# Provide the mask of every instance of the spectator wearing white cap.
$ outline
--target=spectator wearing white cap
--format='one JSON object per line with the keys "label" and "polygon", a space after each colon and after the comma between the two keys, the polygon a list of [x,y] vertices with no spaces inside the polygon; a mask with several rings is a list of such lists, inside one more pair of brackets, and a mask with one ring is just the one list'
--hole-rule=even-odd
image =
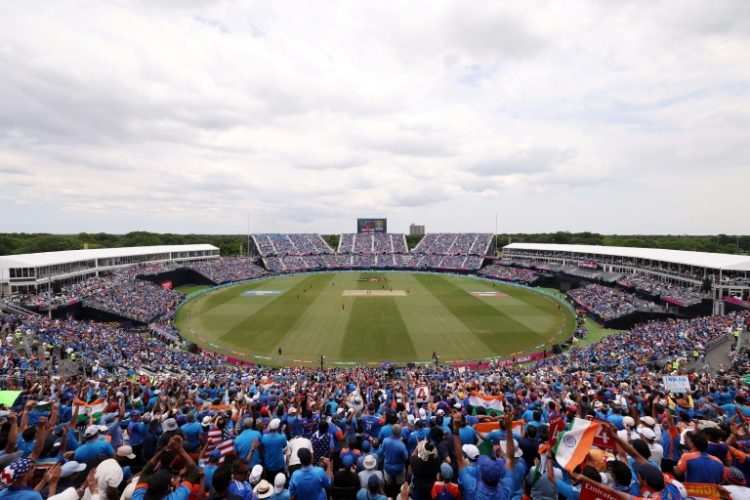
{"label": "spectator wearing white cap", "polygon": [[273,489],[273,494],[269,498],[273,500],[290,500],[289,490],[285,488],[286,482],[286,476],[282,473],[278,473],[275,478]]}
{"label": "spectator wearing white cap", "polygon": [[623,440],[629,442],[639,438],[639,434],[635,427],[635,420],[630,416],[625,416],[622,420],[623,429],[617,430],[618,437]]}
{"label": "spectator wearing white cap", "polygon": [[656,435],[656,440],[660,442],[662,439],[662,428],[659,424],[653,417],[649,416],[644,416],[639,419],[639,424],[637,428],[639,434],[645,426],[653,430]]}
{"label": "spectator wearing white cap", "polygon": [[368,481],[371,475],[377,476],[381,483],[384,483],[384,477],[382,471],[377,469],[378,463],[377,459],[374,455],[370,454],[365,456],[363,462],[364,470],[358,473],[361,488],[367,488]]}
{"label": "spectator wearing white cap", "polygon": [[115,451],[108,441],[100,438],[101,426],[93,425],[86,428],[84,432],[84,439],[87,441],[77,449],[74,454],[74,459],[80,463],[85,463],[98,457],[111,458],[115,456]]}
{"label": "spectator wearing white cap", "polygon": [[276,475],[284,470],[285,466],[285,454],[288,444],[286,437],[280,431],[280,419],[274,418],[268,423],[268,433],[261,437],[261,443],[263,454],[263,464],[265,471],[265,478],[270,481],[273,481]]}
{"label": "spectator wearing white cap", "polygon": [[656,441],[656,435],[652,428],[647,427],[643,427],[641,431],[640,436],[648,445],[649,449],[651,453],[651,458],[655,463],[660,465],[662,460],[664,451],[663,446]]}

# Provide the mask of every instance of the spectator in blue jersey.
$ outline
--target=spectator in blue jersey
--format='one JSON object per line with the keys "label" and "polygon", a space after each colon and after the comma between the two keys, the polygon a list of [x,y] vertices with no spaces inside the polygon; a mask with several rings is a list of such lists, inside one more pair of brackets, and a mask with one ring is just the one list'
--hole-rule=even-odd
{"label": "spectator in blue jersey", "polygon": [[192,452],[196,450],[201,446],[201,442],[204,436],[204,432],[200,423],[196,421],[195,413],[187,413],[186,419],[186,423],[180,427],[185,437],[184,446],[187,452]]}
{"label": "spectator in blue jersey", "polygon": [[84,432],[85,443],[80,446],[74,453],[74,459],[80,463],[85,463],[100,457],[111,458],[115,456],[115,449],[104,439],[100,436],[101,426],[92,425],[87,427]]}
{"label": "spectator in blue jersey", "polygon": [[250,467],[261,463],[261,458],[259,453],[253,453],[251,456],[251,452],[255,443],[259,444],[262,437],[260,432],[252,428],[254,420],[251,416],[243,419],[241,433],[234,439],[234,448],[238,456],[242,459],[249,460]]}
{"label": "spectator in blue jersey", "polygon": [[312,465],[313,454],[305,448],[301,448],[298,452],[298,457],[301,463],[301,468],[293,473],[290,480],[290,486],[289,491],[291,500],[325,500],[327,497],[327,492],[331,485],[331,478],[333,477],[332,464],[329,459],[323,458],[322,461],[326,468],[325,469]]}
{"label": "spectator in blue jersey", "polygon": [[288,444],[286,437],[280,431],[280,420],[275,418],[268,423],[268,433],[262,436],[261,442],[263,457],[264,476],[268,481],[273,481],[276,475],[284,470],[286,464],[284,454]]}
{"label": "spectator in blue jersey", "polygon": [[405,446],[401,439],[401,428],[399,424],[394,424],[390,426],[391,436],[384,439],[381,449],[381,455],[383,458],[385,479],[387,484],[400,484],[404,482],[405,476],[405,467],[409,457]]}

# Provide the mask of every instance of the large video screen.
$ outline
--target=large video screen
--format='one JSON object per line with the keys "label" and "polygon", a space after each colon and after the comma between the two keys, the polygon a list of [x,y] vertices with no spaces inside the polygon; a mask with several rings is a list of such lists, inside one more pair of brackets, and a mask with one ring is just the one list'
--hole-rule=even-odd
{"label": "large video screen", "polygon": [[372,219],[370,218],[365,219],[361,218],[357,218],[357,233],[387,233],[387,219],[383,218]]}

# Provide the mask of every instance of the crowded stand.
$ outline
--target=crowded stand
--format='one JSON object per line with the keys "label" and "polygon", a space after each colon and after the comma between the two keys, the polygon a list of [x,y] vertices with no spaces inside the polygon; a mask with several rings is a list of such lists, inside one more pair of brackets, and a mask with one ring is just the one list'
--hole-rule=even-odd
{"label": "crowded stand", "polygon": [[264,269],[254,263],[250,259],[238,257],[233,258],[225,258],[202,261],[196,261],[185,264],[185,267],[191,269],[205,277],[216,284],[220,284],[257,278],[268,274]]}
{"label": "crowded stand", "polygon": [[484,257],[488,252],[492,237],[492,234],[476,233],[428,233],[412,251],[415,257],[409,267],[416,269],[438,269],[468,271],[476,271],[481,267]]}
{"label": "crowded stand", "polygon": [[334,253],[333,251],[318,234],[283,234],[274,233],[270,234],[256,234],[252,236],[257,249],[262,257],[277,256],[298,256],[328,254]]}
{"label": "crowded stand", "polygon": [[530,269],[518,268],[494,264],[481,269],[478,274],[489,278],[526,284],[532,284],[538,280],[539,276]]}
{"label": "crowded stand", "polygon": [[140,280],[135,280],[122,283],[87,297],[84,301],[84,306],[90,308],[118,315],[122,317],[145,323],[149,323],[173,308],[184,299],[184,295],[176,291],[164,288],[151,282]]}
{"label": "crowded stand", "polygon": [[424,237],[414,249],[412,253],[430,255],[479,255],[483,256],[487,254],[492,239],[492,235],[488,233],[428,233]]}
{"label": "crowded stand", "polygon": [[568,296],[577,304],[605,321],[623,317],[640,310],[647,311],[655,311],[660,309],[656,304],[638,298],[634,295],[615,289],[595,284],[592,284],[569,291]]}
{"label": "crowded stand", "polygon": [[643,274],[626,276],[618,280],[617,284],[629,289],[634,289],[642,291],[650,295],[659,296],[678,301],[680,305],[689,306],[701,303],[705,299],[709,298],[708,294],[702,291],[699,285],[691,288],[665,282]]}
{"label": "crowded stand", "polygon": [[102,292],[111,287],[120,285],[130,281],[134,280],[140,269],[137,267],[129,267],[129,268],[118,270],[105,276],[92,276],[82,281],[65,285],[60,288],[59,292],[53,293],[47,292],[19,297],[20,301],[24,306],[46,309],[50,306],[53,310],[59,307],[79,302],[83,299],[91,295]]}
{"label": "crowded stand", "polygon": [[[691,352],[724,335],[746,329],[748,313],[692,319],[649,322],[591,345],[537,361],[529,366],[478,365],[469,370],[459,367],[378,369],[284,368],[227,365],[210,353],[193,354],[145,334],[88,322],[0,317],[3,388],[17,391],[2,411],[0,497],[38,499],[121,498],[125,499],[396,498],[534,499],[579,498],[591,487],[610,498],[655,497],[686,500],[697,485],[721,498],[747,498],[750,472],[745,459],[749,450],[747,384],[741,379],[750,363],[745,347],[732,354],[732,362],[717,372],[691,370]],[[87,364],[92,376],[60,375],[54,355],[46,363],[17,347],[30,340],[66,349],[67,356]],[[669,393],[661,378],[663,374],[689,374],[690,393]]]}
{"label": "crowded stand", "polygon": [[364,233],[352,234],[346,233],[341,235],[340,243],[338,251],[341,254],[375,254],[379,255],[394,254],[407,254],[408,251],[404,234],[398,233]]}

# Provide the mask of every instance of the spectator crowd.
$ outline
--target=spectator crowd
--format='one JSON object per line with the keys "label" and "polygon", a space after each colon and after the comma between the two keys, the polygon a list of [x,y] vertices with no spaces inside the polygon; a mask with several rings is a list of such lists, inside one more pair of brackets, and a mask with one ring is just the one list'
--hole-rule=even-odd
{"label": "spectator crowd", "polygon": [[[510,368],[496,364],[461,367],[370,369],[271,368],[227,365],[215,355],[188,353],[154,338],[100,324],[0,316],[0,387],[17,395],[0,408],[0,496],[13,499],[144,498],[194,499],[319,498],[467,498],[577,499],[587,484],[621,498],[642,497],[687,498],[692,484],[713,485],[718,496],[745,498],[750,473],[745,454],[750,451],[748,389],[742,377],[750,363],[745,349],[736,350],[731,363],[715,372],[692,369],[686,359],[694,347],[747,327],[749,314],[647,323],[593,345],[543,359],[530,366]],[[576,463],[569,464],[552,444],[566,424],[579,425],[589,417],[600,426],[599,436]],[[61,374],[58,356],[31,357],[19,346],[28,340],[63,349],[91,367],[86,376]],[[689,393],[669,393],[661,375],[685,373],[690,383]]]}

